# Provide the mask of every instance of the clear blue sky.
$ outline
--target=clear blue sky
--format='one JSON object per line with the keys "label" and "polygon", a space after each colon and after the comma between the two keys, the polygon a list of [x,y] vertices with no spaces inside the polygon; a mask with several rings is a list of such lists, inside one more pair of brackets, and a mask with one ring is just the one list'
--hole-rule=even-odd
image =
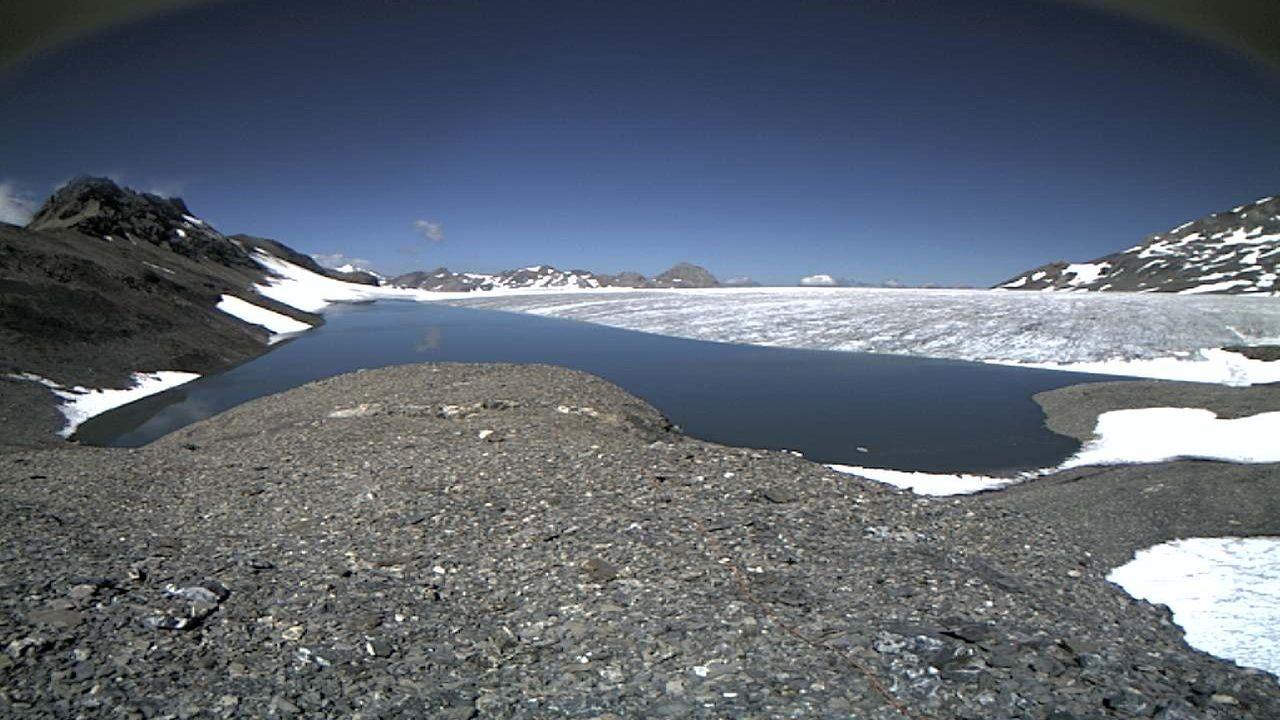
{"label": "clear blue sky", "polygon": [[[136,188],[176,194],[221,230],[273,236],[303,251],[364,257],[385,273],[437,266],[488,271],[536,263],[652,274],[682,259],[704,264],[720,277],[747,275],[778,284],[819,272],[859,279],[987,285],[1047,260],[1089,258],[1126,247],[1188,219],[1280,191],[1280,79],[1248,60],[1167,31],[1072,6],[1023,0],[568,2],[290,2],[224,2],[121,27],[27,61],[0,78],[0,184],[10,203],[38,198],[77,173],[106,174]],[[442,242],[424,238],[418,220],[441,224]]]}

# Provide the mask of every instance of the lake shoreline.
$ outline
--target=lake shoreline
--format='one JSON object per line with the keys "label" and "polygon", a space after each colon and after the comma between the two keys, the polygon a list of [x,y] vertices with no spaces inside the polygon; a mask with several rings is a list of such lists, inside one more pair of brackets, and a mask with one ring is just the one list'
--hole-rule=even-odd
{"label": "lake shoreline", "polygon": [[542,363],[577,369],[611,381],[659,409],[692,436],[729,445],[794,450],[813,460],[939,472],[961,471],[992,473],[1051,466],[1078,450],[1078,442],[1044,428],[1042,410],[1031,398],[1035,393],[1100,377],[936,359],[755,346],[673,338],[573,321],[431,304],[391,304],[372,308],[352,308],[333,313],[325,325],[250,363],[87,421],[75,438],[90,444],[137,447],[200,418],[263,395],[281,392],[307,382],[360,369],[421,362]]}

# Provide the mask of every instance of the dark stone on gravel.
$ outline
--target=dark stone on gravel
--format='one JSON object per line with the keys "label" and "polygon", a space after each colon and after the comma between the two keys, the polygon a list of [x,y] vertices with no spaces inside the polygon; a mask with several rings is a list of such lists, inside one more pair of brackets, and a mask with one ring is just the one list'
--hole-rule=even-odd
{"label": "dark stone on gravel", "polygon": [[598,583],[606,583],[615,578],[619,572],[619,568],[608,561],[598,558],[591,558],[583,563],[584,574],[593,582]]}
{"label": "dark stone on gravel", "polygon": [[794,493],[787,489],[782,487],[769,487],[762,490],[760,494],[763,498],[769,502],[779,504],[791,503],[796,501],[797,497]]}

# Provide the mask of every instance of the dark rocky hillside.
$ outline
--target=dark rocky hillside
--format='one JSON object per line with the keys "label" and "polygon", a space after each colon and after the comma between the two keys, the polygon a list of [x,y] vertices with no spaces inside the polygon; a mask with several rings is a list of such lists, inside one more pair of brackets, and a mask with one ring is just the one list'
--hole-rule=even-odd
{"label": "dark rocky hillside", "polygon": [[1083,263],[1053,262],[1018,275],[996,286],[1002,289],[1039,290],[1255,294],[1276,294],[1280,289],[1277,278],[1280,268],[1280,198],[1268,197],[1196,220],[1148,237],[1137,246]]}
{"label": "dark rocky hillside", "polygon": [[134,243],[142,241],[191,259],[208,258],[224,266],[257,269],[247,251],[195,217],[180,198],[165,198],[122,188],[109,179],[82,176],[74,179],[55,192],[26,227],[31,230],[43,231],[67,229],[108,242]]}
{"label": "dark rocky hillside", "polygon": [[16,380],[9,376],[33,373],[65,386],[125,387],[134,371],[175,370],[204,374],[227,368],[265,351],[268,331],[215,309],[224,293],[252,299],[254,304],[316,325],[321,319],[256,294],[252,286],[266,278],[266,271],[251,258],[254,248],[289,259],[299,255],[275,241],[230,239],[192,214],[182,200],[133,192],[104,179],[78,178],[56,192],[26,228],[0,223],[0,419],[26,420],[15,424],[28,434],[10,432],[3,443],[37,441],[61,424],[48,391],[30,382]]}

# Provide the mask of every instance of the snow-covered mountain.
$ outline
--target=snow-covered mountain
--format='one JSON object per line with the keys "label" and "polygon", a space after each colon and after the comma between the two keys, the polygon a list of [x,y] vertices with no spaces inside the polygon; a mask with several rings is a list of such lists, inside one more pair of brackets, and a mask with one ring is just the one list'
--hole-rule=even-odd
{"label": "snow-covered mountain", "polygon": [[546,288],[589,289],[611,286],[610,278],[582,270],[561,270],[547,265],[538,265],[494,274],[454,272],[442,266],[430,271],[417,271],[390,278],[389,285],[440,292],[465,292],[475,290],[492,290],[498,288]]}
{"label": "snow-covered mountain", "polygon": [[609,287],[662,288],[682,287],[691,288],[718,287],[719,283],[705,268],[687,263],[681,263],[650,280],[635,272],[624,272],[613,275],[599,274],[584,270],[561,270],[549,265],[537,265],[493,274],[454,272],[442,267],[429,271],[417,271],[391,278],[387,283],[393,286],[443,292],[485,291],[499,289],[546,288],[573,289],[593,289]]}
{"label": "snow-covered mountain", "polygon": [[1082,263],[1054,262],[1021,274],[996,286],[1003,289],[1058,291],[1105,291],[1254,294],[1280,294],[1276,281],[1280,266],[1280,198],[1268,197],[1181,225],[1167,232],[1151,235],[1141,244],[1123,251]]}

